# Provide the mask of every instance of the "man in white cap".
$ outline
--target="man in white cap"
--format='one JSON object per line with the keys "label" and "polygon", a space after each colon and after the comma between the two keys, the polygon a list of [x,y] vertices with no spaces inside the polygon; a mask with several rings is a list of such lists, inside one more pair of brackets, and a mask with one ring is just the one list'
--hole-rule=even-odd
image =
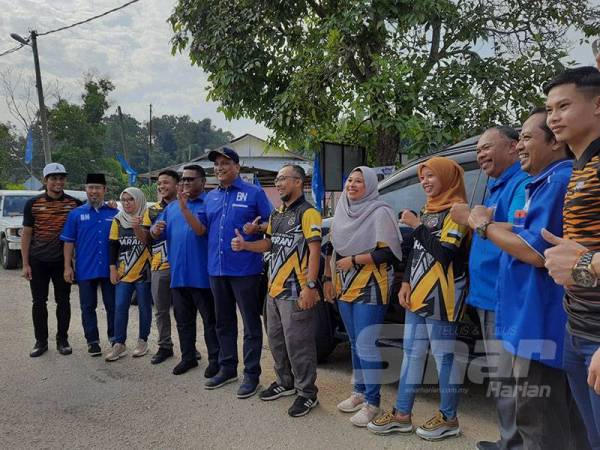
{"label": "man in white cap", "polygon": [[33,300],[32,311],[35,339],[35,344],[30,354],[31,358],[40,356],[48,350],[48,317],[47,304],[50,281],[52,280],[56,304],[57,330],[56,338],[58,351],[65,356],[73,352],[68,341],[68,331],[70,320],[70,295],[71,285],[63,279],[63,243],[59,237],[64,224],[70,211],[81,205],[80,201],[64,193],[64,189],[67,173],[63,165],[58,163],[49,163],[43,170],[44,192],[28,201],[24,207],[23,230],[21,242],[21,249],[23,265],[23,277],[29,281]]}

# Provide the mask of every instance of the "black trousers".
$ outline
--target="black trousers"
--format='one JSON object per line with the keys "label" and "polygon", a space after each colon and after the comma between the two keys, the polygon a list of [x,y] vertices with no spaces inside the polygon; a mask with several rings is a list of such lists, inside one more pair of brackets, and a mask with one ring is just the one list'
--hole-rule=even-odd
{"label": "black trousers", "polygon": [[196,316],[199,311],[203,322],[205,344],[207,348],[209,362],[217,362],[219,354],[219,344],[215,328],[216,324],[215,316],[214,301],[211,290],[207,288],[206,289],[187,287],[172,288],[172,298],[174,311],[180,343],[182,359],[186,361],[195,360],[196,356],[196,350],[195,346],[196,340]]}
{"label": "black trousers", "polygon": [[64,270],[64,266],[63,261],[51,262],[44,262],[31,258],[30,263],[32,274],[32,278],[30,284],[33,302],[32,307],[32,313],[35,337],[36,341],[47,342],[48,338],[48,316],[47,303],[49,292],[50,281],[52,281],[56,303],[57,331],[56,337],[57,341],[68,339],[68,331],[71,317],[70,300],[71,285],[65,281],[63,276]]}

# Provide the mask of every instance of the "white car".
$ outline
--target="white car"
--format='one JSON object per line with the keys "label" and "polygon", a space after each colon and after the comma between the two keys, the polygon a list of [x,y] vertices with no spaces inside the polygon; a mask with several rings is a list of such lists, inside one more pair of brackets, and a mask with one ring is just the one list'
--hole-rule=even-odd
{"label": "white car", "polygon": [[[20,250],[24,207],[27,201],[33,197],[39,195],[43,191],[25,190],[0,190],[0,263],[4,269],[14,269],[19,267],[21,260]],[[82,201],[86,201],[86,194],[82,191],[65,190],[66,193]]]}

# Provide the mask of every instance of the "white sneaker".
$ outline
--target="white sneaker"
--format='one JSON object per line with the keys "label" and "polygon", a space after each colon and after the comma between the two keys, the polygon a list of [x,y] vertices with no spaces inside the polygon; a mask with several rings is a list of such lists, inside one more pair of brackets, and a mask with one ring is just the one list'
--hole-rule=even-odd
{"label": "white sneaker", "polygon": [[120,343],[115,343],[112,348],[111,350],[105,358],[106,361],[117,361],[118,359],[127,355],[127,350],[125,345]]}
{"label": "white sneaker", "polygon": [[133,357],[140,357],[145,355],[148,351],[148,346],[147,342],[142,339],[138,339],[137,345],[132,354]]}
{"label": "white sneaker", "polygon": [[353,416],[351,417],[350,422],[354,425],[358,427],[366,427],[380,412],[380,408],[376,406],[365,403],[363,407]]}
{"label": "white sneaker", "polygon": [[350,397],[345,400],[341,402],[337,405],[338,410],[346,413],[350,413],[358,411],[364,406],[364,395],[360,393],[353,392]]}

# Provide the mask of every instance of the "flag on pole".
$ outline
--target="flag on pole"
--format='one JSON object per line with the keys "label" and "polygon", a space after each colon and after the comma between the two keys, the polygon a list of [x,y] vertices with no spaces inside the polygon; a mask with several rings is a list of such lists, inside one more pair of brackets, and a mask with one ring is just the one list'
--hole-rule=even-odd
{"label": "flag on pole", "polygon": [[117,154],[117,158],[123,170],[127,173],[128,177],[128,181],[130,186],[134,185],[136,183],[137,173],[129,164],[121,154]]}
{"label": "flag on pole", "polygon": [[312,181],[311,188],[312,186],[312,195],[316,209],[320,212],[324,212],[323,211],[324,186],[320,164],[320,152],[315,152],[313,168]]}
{"label": "flag on pole", "polygon": [[33,155],[33,141],[32,132],[31,128],[29,128],[27,136],[24,161],[26,165],[30,165],[32,163]]}

